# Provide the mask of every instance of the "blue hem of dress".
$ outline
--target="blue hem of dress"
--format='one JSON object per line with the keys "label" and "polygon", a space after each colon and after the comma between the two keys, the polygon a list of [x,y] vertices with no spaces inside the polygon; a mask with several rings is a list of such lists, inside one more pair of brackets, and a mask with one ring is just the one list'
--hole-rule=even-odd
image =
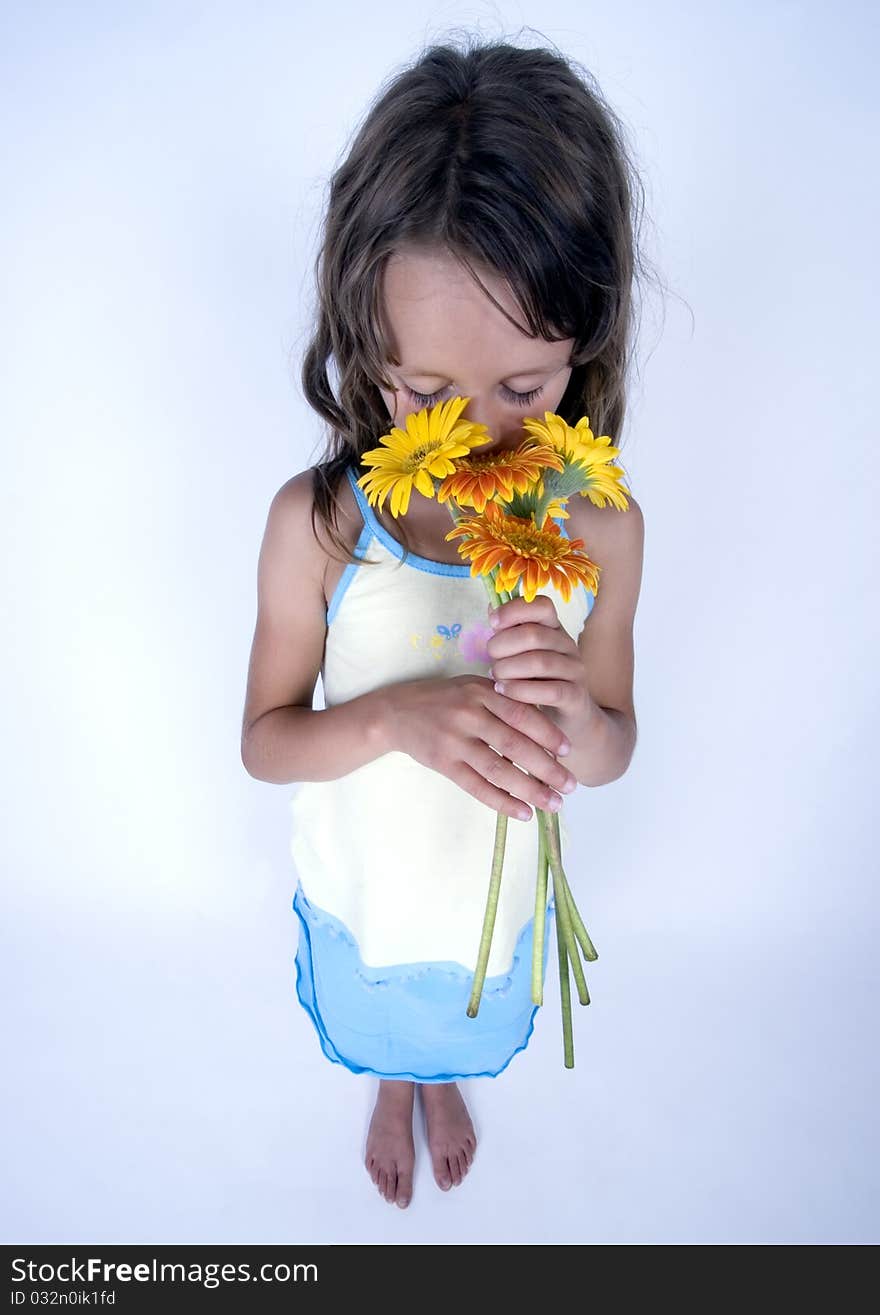
{"label": "blue hem of dress", "polygon": [[[355,1074],[366,1074],[382,1079],[412,1081],[418,1083],[445,1083],[479,1077],[497,1077],[508,1067],[514,1056],[526,1048],[534,1030],[535,1016],[540,1006],[533,1005],[529,1016],[528,1029],[521,1044],[512,1051],[503,1064],[493,1070],[431,1074],[418,1074],[408,1071],[382,1071],[372,1067],[358,1064],[340,1053],[331,1041],[314,994],[314,979],[312,978],[312,1000],[307,999],[303,986],[303,972],[299,954],[297,954],[295,987],[298,1000],[315,1027],[323,1053],[332,1062],[339,1064]],[[312,960],[312,945],[310,928],[298,905],[295,893],[292,904],[305,939],[310,964]],[[555,910],[552,899],[547,911],[547,936]]]}

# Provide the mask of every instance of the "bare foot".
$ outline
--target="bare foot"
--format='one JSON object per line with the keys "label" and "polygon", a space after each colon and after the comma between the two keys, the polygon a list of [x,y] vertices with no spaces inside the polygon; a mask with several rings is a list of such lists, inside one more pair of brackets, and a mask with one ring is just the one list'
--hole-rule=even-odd
{"label": "bare foot", "polygon": [[457,1085],[453,1083],[419,1083],[426,1125],[426,1133],[435,1180],[442,1191],[461,1183],[473,1160],[477,1143],[473,1126],[465,1104]]}
{"label": "bare foot", "polygon": [[414,1100],[414,1083],[380,1079],[377,1097],[367,1136],[365,1156],[365,1165],[379,1191],[389,1203],[395,1203],[402,1208],[407,1207],[411,1201],[414,1164],[414,1145],[412,1125]]}

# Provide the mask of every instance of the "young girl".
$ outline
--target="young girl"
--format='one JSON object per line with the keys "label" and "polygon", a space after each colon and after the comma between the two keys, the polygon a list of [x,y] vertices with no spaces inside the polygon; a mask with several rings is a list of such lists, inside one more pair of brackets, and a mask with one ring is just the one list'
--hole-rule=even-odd
{"label": "young girl", "polygon": [[[435,1182],[444,1190],[462,1181],[473,1160],[477,1137],[456,1080],[497,1076],[528,1043],[537,1010],[531,1001],[531,934],[539,838],[533,808],[558,809],[577,784],[600,786],[625,773],[635,745],[632,631],[641,578],[643,517],[630,492],[626,511],[575,495],[557,522],[601,568],[599,593],[576,588],[567,602],[551,587],[501,605],[491,631],[484,583],[457,550],[448,507],[414,489],[406,515],[398,518],[363,494],[361,455],[409,415],[455,395],[469,399],[462,417],[485,424],[491,438],[472,457],[497,463],[524,438],[523,417],[557,413],[572,425],[587,414],[593,432],[620,446],[634,265],[630,165],[612,112],[564,59],[551,52],[495,43],[432,47],[380,94],[332,181],[318,269],[319,317],[302,369],[305,396],[329,428],[325,459],[286,482],[272,501],[259,561],[258,614],[249,671],[242,741],[243,765],[258,780],[302,783],[292,802],[298,928],[295,987],[329,1060],[379,1080],[364,1162],[384,1199],[405,1208],[412,1196],[414,1095],[419,1088]],[[491,955],[477,1017],[467,1017],[499,811],[525,823],[509,825]],[[320,671],[326,707],[311,708]]]}

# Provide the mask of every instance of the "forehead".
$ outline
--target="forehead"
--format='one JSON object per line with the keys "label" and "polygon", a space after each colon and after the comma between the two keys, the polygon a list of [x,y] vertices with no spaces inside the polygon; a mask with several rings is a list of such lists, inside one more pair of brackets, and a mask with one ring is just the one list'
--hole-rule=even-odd
{"label": "forehead", "polygon": [[383,316],[389,336],[390,350],[403,367],[440,374],[459,374],[462,362],[470,368],[485,362],[498,362],[509,374],[532,372],[541,365],[554,366],[564,360],[573,341],[553,343],[530,334],[522,312],[506,283],[492,272],[477,266],[477,275],[506,313],[493,303],[476,281],[447,251],[400,251],[390,256],[383,273],[381,292]]}

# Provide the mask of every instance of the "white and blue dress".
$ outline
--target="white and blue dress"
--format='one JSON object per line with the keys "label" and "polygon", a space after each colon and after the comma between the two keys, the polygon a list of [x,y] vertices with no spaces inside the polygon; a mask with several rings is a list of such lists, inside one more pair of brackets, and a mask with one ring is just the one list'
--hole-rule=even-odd
{"label": "white and blue dress", "polygon": [[[355,1073],[428,1083],[499,1074],[529,1041],[537,1008],[531,1001],[531,951],[538,850],[538,821],[509,818],[501,888],[486,976],[476,1019],[466,1015],[479,946],[495,839],[496,813],[449,779],[399,751],[391,751],[336,780],[300,783],[291,801],[291,850],[298,878],[292,905],[300,921],[295,980],[298,999],[314,1023],[325,1056]],[[326,708],[399,681],[469,673],[487,676],[487,594],[483,580],[470,574],[470,564],[444,564],[410,553],[380,524],[349,466],[347,473],[364,523],[350,563],[330,599],[322,677]],[[568,602],[550,585],[538,591],[552,597],[561,623],[576,640],[592,608],[595,596],[584,586],[574,588]],[[545,966],[553,917],[551,899],[545,930]],[[563,847],[569,834],[559,813]]]}

